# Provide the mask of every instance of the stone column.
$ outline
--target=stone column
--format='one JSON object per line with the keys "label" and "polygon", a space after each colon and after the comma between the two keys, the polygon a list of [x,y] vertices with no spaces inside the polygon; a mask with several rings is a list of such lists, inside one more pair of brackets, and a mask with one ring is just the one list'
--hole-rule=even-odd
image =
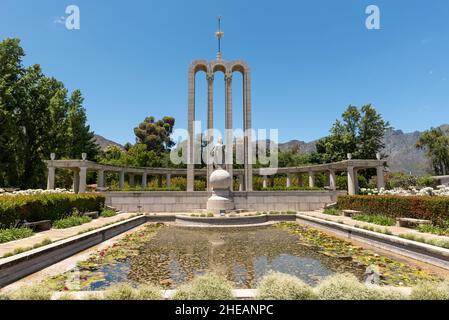
{"label": "stone column", "polygon": [[[213,137],[210,131],[214,129],[214,114],[213,97],[214,73],[208,73],[206,77],[208,85],[208,109],[207,128],[211,134],[207,138],[208,145],[213,143]],[[213,171],[213,166],[212,162],[210,158],[210,151],[207,154],[208,159],[207,160],[207,170],[206,183],[207,191],[212,191],[210,185],[210,176]]]}
{"label": "stone column", "polygon": [[121,170],[123,171],[120,171],[119,176],[119,188],[122,189],[124,188],[125,184],[125,171]]}
{"label": "stone column", "polygon": [[169,174],[166,174],[166,187],[169,188],[171,187],[171,174],[167,173]]}
{"label": "stone column", "polygon": [[383,165],[379,165],[377,168],[377,189],[380,190],[381,188],[385,188],[384,173],[384,167]]}
{"label": "stone column", "polygon": [[267,177],[265,174],[263,177],[263,188],[266,189],[268,187],[267,182]]}
{"label": "stone column", "polygon": [[195,161],[194,156],[194,150],[195,138],[194,134],[195,108],[195,73],[194,66],[191,66],[189,71],[188,86],[188,133],[189,135],[187,151],[187,191],[194,191],[194,165]]}
{"label": "stone column", "polygon": [[142,179],[141,183],[143,189],[144,187],[144,189],[147,188],[147,174],[146,172],[142,174]]}
{"label": "stone column", "polygon": [[157,178],[158,184],[158,188],[162,188],[162,175],[158,175]]}
{"label": "stone column", "polygon": [[80,177],[80,173],[78,168],[77,168],[73,170],[73,186],[72,186],[75,193],[77,194],[79,193]]}
{"label": "stone column", "polygon": [[97,188],[104,188],[105,185],[104,180],[105,182],[104,175],[104,170],[98,170],[97,173]]}
{"label": "stone column", "polygon": [[336,175],[334,170],[330,170],[329,173],[329,185],[330,189],[335,191],[336,189]]}
{"label": "stone column", "polygon": [[55,189],[55,167],[49,165],[48,168],[47,186],[47,190],[51,190]]}
{"label": "stone column", "polygon": [[303,179],[303,175],[304,174],[300,173],[297,175],[298,181],[298,185],[299,187],[303,187],[304,183]]}
{"label": "stone column", "polygon": [[324,173],[325,175],[326,180],[325,182],[325,186],[331,187],[330,186],[330,172],[328,171]]}
{"label": "stone column", "polygon": [[79,174],[79,193],[84,193],[86,192],[87,184],[87,167],[80,167]]}
{"label": "stone column", "polygon": [[252,191],[253,187],[252,150],[252,136],[251,132],[252,126],[251,101],[251,77],[249,68],[246,68],[244,72],[243,79],[243,86],[244,114],[244,124],[245,136],[244,149],[245,159],[244,163],[245,173],[245,191]]}
{"label": "stone column", "polygon": [[348,182],[348,194],[351,195],[355,195],[356,193],[356,192],[355,185],[356,187],[355,180],[354,167],[350,166],[347,168]]}
{"label": "stone column", "polygon": [[291,174],[287,174],[286,179],[286,188],[290,188],[291,186]]}
{"label": "stone column", "polygon": [[130,187],[134,187],[135,185],[135,177],[134,173],[130,173],[128,174],[129,178],[129,185]]}
{"label": "stone column", "polygon": [[310,188],[314,188],[315,186],[315,175],[313,171],[309,171],[308,173],[309,179],[309,186]]}
{"label": "stone column", "polygon": [[[233,146],[232,127],[233,129],[232,122],[232,75],[231,70],[225,74],[226,95],[225,99],[226,109],[225,118],[226,140],[226,150],[225,154],[226,164],[226,169],[232,178],[233,176]],[[233,184],[231,184],[231,192],[233,189]]]}
{"label": "stone column", "polygon": [[245,183],[244,178],[245,178],[244,175],[239,175],[239,191],[244,191],[244,181]]}
{"label": "stone column", "polygon": [[359,192],[359,188],[358,173],[358,169],[354,169],[354,180],[355,190],[355,194],[358,194]]}

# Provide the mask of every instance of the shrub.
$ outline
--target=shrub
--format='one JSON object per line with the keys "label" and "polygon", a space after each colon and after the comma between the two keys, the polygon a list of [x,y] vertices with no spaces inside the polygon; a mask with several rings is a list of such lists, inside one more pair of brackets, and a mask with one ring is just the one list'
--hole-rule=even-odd
{"label": "shrub", "polygon": [[337,216],[341,215],[342,211],[338,209],[334,208],[325,208],[323,212],[324,214]]}
{"label": "shrub", "polygon": [[0,197],[0,227],[7,228],[13,225],[18,220],[26,220],[30,222],[45,220],[50,220],[54,221],[66,217],[72,212],[73,208],[77,208],[81,212],[96,211],[100,211],[104,208],[105,196],[98,194],[64,194],[48,194],[32,195],[10,196],[4,196]]}
{"label": "shrub", "polygon": [[163,297],[162,290],[154,285],[146,284],[147,285],[142,285],[138,287],[137,294],[137,299],[140,300],[163,300]]}
{"label": "shrub", "polygon": [[348,190],[347,177],[346,175],[336,175],[336,185],[338,190]]}
{"label": "shrub", "polygon": [[424,176],[417,178],[416,185],[416,186],[421,187],[429,187],[436,188],[440,183],[440,181],[431,176]]}
{"label": "shrub", "polygon": [[52,240],[48,238],[46,238],[40,242],[35,244],[31,247],[19,247],[15,248],[12,252],[8,252],[6,253],[1,257],[5,258],[9,257],[31,250],[36,249],[41,247],[52,243]]}
{"label": "shrub", "polygon": [[53,224],[53,228],[58,229],[64,229],[72,227],[81,225],[92,221],[92,218],[88,216],[72,216],[70,217],[65,218],[58,220],[56,220]]}
{"label": "shrub", "polygon": [[429,281],[424,281],[419,283],[414,287],[413,287],[411,295],[411,299],[416,300],[449,300],[449,282],[447,279],[446,281],[437,283]]}
{"label": "shrub", "polygon": [[390,288],[379,287],[375,288],[371,288],[372,292],[372,300],[408,300],[408,297],[396,289]]}
{"label": "shrub", "polygon": [[[103,299],[106,300],[163,300],[162,290],[153,285],[142,285],[137,288],[133,288],[130,284],[117,284],[112,286],[104,292]],[[94,300],[99,300],[100,298],[95,295]],[[93,300],[91,296],[88,300]]]}
{"label": "shrub", "polygon": [[61,295],[60,295],[58,299],[59,300],[76,300],[75,296],[69,293],[65,293]]}
{"label": "shrub", "polygon": [[315,298],[312,288],[296,277],[290,275],[279,273],[271,273],[263,278],[260,283],[257,292],[256,299],[263,300],[310,300]]}
{"label": "shrub", "polygon": [[108,209],[104,209],[101,213],[100,216],[104,218],[112,217],[118,215],[116,214],[118,213],[113,210]]}
{"label": "shrub", "polygon": [[12,294],[11,297],[14,300],[50,300],[52,295],[52,291],[48,288],[42,285],[38,284],[39,285],[25,286],[21,288],[17,291]]}
{"label": "shrub", "polygon": [[441,239],[427,239],[423,237],[418,236],[414,234],[399,234],[398,236],[404,239],[420,242],[444,248],[449,249],[449,241]]}
{"label": "shrub", "polygon": [[442,226],[436,226],[425,224],[424,225],[420,225],[416,228],[419,232],[436,234],[439,235],[449,236],[449,227],[448,225]]}
{"label": "shrub", "polygon": [[27,228],[11,228],[9,229],[1,229],[0,232],[0,243],[3,243],[12,241],[24,238],[30,237],[34,234],[32,230]]}
{"label": "shrub", "polygon": [[110,287],[106,290],[105,291],[103,296],[104,300],[138,300],[138,295],[135,289],[130,286],[131,285],[125,284],[115,284]]}
{"label": "shrub", "polygon": [[417,177],[412,175],[400,172],[396,172],[398,173],[390,173],[386,175],[385,180],[386,187],[389,189],[400,188],[407,188],[411,186],[416,186],[417,182]]}
{"label": "shrub", "polygon": [[449,219],[449,197],[412,196],[402,197],[404,196],[392,196],[339,196],[337,202],[338,208],[343,209],[349,209],[361,211],[366,214],[377,215],[386,215],[393,218],[404,217],[431,220],[434,225],[444,225]]}
{"label": "shrub", "polygon": [[356,214],[352,216],[352,219],[359,221],[362,221],[379,225],[386,226],[394,226],[396,223],[395,219],[385,215],[374,215],[360,214]]}
{"label": "shrub", "polygon": [[337,274],[329,277],[321,281],[316,290],[317,295],[320,300],[373,300],[376,296],[373,289],[368,288],[363,284],[352,274],[345,273],[343,274]]}
{"label": "shrub", "polygon": [[0,301],[3,301],[10,300],[10,297],[8,295],[0,294]]}
{"label": "shrub", "polygon": [[197,277],[189,283],[182,285],[178,287],[173,296],[173,300],[229,300],[233,298],[232,289],[231,285],[226,280],[221,278],[215,274],[209,274]]}
{"label": "shrub", "polygon": [[261,188],[260,191],[314,191],[323,190],[323,188],[317,187],[308,187],[294,186],[288,187],[280,186],[277,186],[273,187]]}
{"label": "shrub", "polygon": [[406,189],[412,186],[423,187],[429,187],[436,188],[440,182],[436,179],[431,176],[424,176],[420,177],[404,173],[396,172],[398,173],[390,173],[386,175],[385,183],[388,189],[400,188],[404,188]]}
{"label": "shrub", "polygon": [[84,300],[103,300],[103,296],[101,294],[97,293],[90,293],[86,295],[81,299]]}

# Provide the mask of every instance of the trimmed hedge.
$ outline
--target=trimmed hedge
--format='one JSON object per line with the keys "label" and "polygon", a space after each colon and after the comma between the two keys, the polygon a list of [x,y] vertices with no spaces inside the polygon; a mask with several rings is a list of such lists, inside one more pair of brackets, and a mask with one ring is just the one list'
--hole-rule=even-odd
{"label": "trimmed hedge", "polygon": [[434,225],[442,225],[449,220],[449,197],[414,196],[369,196],[338,196],[337,205],[339,209],[348,209],[361,211],[366,214],[387,215],[396,218],[400,217],[431,220]]}
{"label": "trimmed hedge", "polygon": [[26,220],[30,222],[45,220],[50,220],[54,221],[69,216],[74,208],[78,209],[80,212],[99,211],[103,209],[105,201],[105,197],[98,194],[50,194],[46,195],[16,196],[0,196],[0,228],[7,228],[13,226],[16,220]]}

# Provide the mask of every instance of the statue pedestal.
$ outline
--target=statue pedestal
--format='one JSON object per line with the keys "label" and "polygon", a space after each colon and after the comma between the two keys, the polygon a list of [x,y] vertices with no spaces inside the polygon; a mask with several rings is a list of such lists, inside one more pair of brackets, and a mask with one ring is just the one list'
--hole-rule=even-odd
{"label": "statue pedestal", "polygon": [[215,214],[219,214],[225,212],[235,209],[235,207],[232,195],[230,188],[232,181],[230,174],[226,171],[220,168],[218,168],[211,174],[210,178],[210,182],[212,189],[212,196],[208,199],[207,204],[207,210]]}

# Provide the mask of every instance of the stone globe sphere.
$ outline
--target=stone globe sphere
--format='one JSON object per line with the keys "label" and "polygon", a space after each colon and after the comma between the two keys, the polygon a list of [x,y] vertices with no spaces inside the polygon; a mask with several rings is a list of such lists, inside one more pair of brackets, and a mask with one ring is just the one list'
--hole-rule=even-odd
{"label": "stone globe sphere", "polygon": [[229,173],[225,170],[220,168],[213,171],[213,172],[210,177],[210,183],[213,190],[222,189],[230,189],[231,185],[231,177]]}

